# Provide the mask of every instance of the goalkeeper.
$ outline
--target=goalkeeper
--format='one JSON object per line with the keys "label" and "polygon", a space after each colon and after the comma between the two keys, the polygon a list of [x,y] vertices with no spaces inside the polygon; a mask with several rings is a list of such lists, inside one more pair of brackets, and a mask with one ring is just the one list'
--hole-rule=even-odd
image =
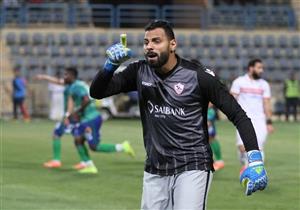
{"label": "goalkeeper", "polygon": [[92,151],[101,152],[125,152],[134,157],[134,152],[129,142],[125,141],[121,144],[100,144],[100,130],[102,123],[102,119],[100,114],[95,105],[94,100],[89,98],[88,88],[87,84],[77,78],[78,73],[76,68],[65,68],[64,81],[47,75],[37,75],[36,79],[41,79],[60,84],[65,84],[64,99],[65,97],[65,116],[62,122],[58,123],[54,131],[53,138],[53,159],[45,163],[44,166],[48,168],[57,168],[61,167],[61,143],[60,139],[67,129],[71,129],[71,132],[74,137],[74,141],[81,161],[72,168],[78,169],[80,173],[97,173],[97,169],[90,158],[88,151],[83,141],[87,141],[89,146]]}
{"label": "goalkeeper", "polygon": [[131,56],[131,51],[122,43],[118,43],[108,48],[107,53],[108,57],[104,66],[96,75],[90,87],[90,93],[92,97],[99,99],[123,92],[138,90],[144,141],[146,152],[141,209],[205,209],[208,192],[212,178],[213,164],[212,154],[208,140],[207,121],[207,110],[209,100],[226,115],[237,128],[243,140],[248,156],[249,166],[241,176],[241,181],[245,187],[245,193],[249,195],[258,190],[263,190],[267,184],[267,178],[253,126],[250,120],[234,98],[220,81],[215,77],[213,72],[202,65],[198,65],[183,58],[176,54],[177,43],[171,24],[163,20],[156,20],[149,23],[145,28],[144,43],[143,47],[145,59],[130,63],[123,71],[114,73],[117,68]]}

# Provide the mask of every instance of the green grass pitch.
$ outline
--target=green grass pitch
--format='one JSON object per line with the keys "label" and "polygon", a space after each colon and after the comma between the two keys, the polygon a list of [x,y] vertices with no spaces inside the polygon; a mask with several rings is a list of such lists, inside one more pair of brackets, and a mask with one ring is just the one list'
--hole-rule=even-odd
{"label": "green grass pitch", "polygon": [[[63,168],[55,170],[49,170],[42,167],[42,163],[51,157],[51,135],[54,123],[49,121],[37,120],[30,123],[12,122],[1,121],[1,210],[78,210],[101,209],[139,209],[142,189],[143,164],[145,156],[143,145],[141,125],[139,120],[113,120],[105,122],[102,129],[102,142],[116,143],[128,139],[133,145],[138,156],[134,159],[122,153],[114,154],[92,153],[92,157],[99,170],[98,175],[80,175],[70,167],[79,160],[74,148],[71,136],[64,136],[62,144],[63,148],[62,152]],[[266,166],[269,177],[269,186],[265,191],[259,192],[249,197],[244,196],[238,180],[239,166],[235,144],[235,129],[229,122],[218,122],[218,136],[221,141],[226,168],[215,173],[208,200],[208,210],[292,210],[300,209],[300,195],[299,191],[300,185],[300,149],[299,124],[293,123],[275,123],[276,132],[269,137],[265,150],[266,156]]]}

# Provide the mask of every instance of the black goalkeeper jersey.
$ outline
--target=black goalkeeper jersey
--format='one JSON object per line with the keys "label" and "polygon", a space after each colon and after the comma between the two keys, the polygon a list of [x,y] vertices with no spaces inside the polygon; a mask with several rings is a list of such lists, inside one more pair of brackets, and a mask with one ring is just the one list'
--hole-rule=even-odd
{"label": "black goalkeeper jersey", "polygon": [[213,165],[212,152],[208,141],[207,120],[207,114],[208,102],[210,101],[218,108],[227,115],[237,128],[244,142],[246,150],[258,150],[256,135],[250,120],[242,109],[221,82],[215,78],[213,72],[201,65],[177,57],[177,64],[168,76],[163,78],[143,60],[131,63],[124,71],[113,74],[108,74],[103,71],[99,71],[93,81],[90,89],[90,93],[93,98],[99,99],[116,94],[121,92],[138,91],[141,116],[143,130],[144,144],[146,151],[145,171],[153,174],[166,175],[171,175],[190,170],[213,170]]}

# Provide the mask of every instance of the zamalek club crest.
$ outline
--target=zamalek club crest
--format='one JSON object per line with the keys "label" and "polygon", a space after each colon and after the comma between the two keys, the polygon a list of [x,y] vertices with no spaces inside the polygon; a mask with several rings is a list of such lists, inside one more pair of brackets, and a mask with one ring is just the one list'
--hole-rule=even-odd
{"label": "zamalek club crest", "polygon": [[180,83],[178,83],[174,85],[174,89],[177,94],[179,95],[183,92],[184,88],[184,85]]}

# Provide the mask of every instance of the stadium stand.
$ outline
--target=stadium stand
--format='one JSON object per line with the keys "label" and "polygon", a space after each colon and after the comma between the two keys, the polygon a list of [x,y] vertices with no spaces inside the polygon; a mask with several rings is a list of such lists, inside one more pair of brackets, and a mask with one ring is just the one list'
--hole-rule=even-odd
{"label": "stadium stand", "polygon": [[116,28],[123,27],[131,27],[140,28],[151,19],[156,19],[160,18],[169,20],[174,23],[177,27],[184,28],[189,28],[191,27],[209,29],[222,28],[225,26],[233,28],[253,29],[258,28],[287,28],[293,31],[297,26],[297,17],[291,5],[286,3],[267,5],[248,6],[236,5],[221,5],[209,8],[197,5],[163,5],[161,6],[145,4],[120,4],[115,6],[107,4],[50,3],[44,4],[34,4],[16,5],[13,7],[1,4],[0,27],[9,26],[26,27],[34,25],[52,25],[66,27],[92,26],[92,22],[95,26]]}
{"label": "stadium stand", "polygon": [[[177,38],[179,46],[178,53],[189,59],[195,58],[204,59],[209,67],[214,68],[216,62],[216,69],[222,67],[221,63],[230,71],[238,74],[242,70],[238,66],[242,66],[243,60],[249,60],[250,58],[259,57],[267,61],[270,66],[270,73],[266,75],[272,79],[273,74],[271,70],[276,70],[289,71],[298,68],[297,62],[299,58],[299,44],[300,36],[295,32],[291,32],[283,34],[271,34],[264,32],[260,32],[247,33],[240,31],[233,33],[220,33],[217,31],[210,31],[210,34],[204,33],[194,30],[190,33],[180,29]],[[13,64],[29,71],[38,68],[42,65],[40,61],[46,58],[52,60],[51,64],[43,64],[54,71],[57,68],[61,69],[69,65],[78,65],[80,70],[85,71],[94,71],[104,64],[97,62],[98,66],[96,66],[94,61],[87,58],[96,58],[100,56],[104,56],[106,47],[111,44],[119,41],[119,35],[122,30],[110,31],[111,37],[105,31],[101,32],[96,31],[92,33],[88,30],[81,32],[72,32],[62,29],[62,30],[50,33],[46,32],[43,34],[37,30],[31,30],[31,32],[25,32],[22,30],[11,30],[7,29],[5,34],[7,46],[10,50],[11,59]],[[137,59],[142,57],[142,36],[134,29],[128,29],[128,46],[135,50],[134,57]],[[88,79],[89,73],[83,73],[84,79]]]}
{"label": "stadium stand", "polygon": [[149,19],[162,18],[169,20],[175,25],[178,44],[178,53],[189,59],[198,59],[208,67],[214,69],[222,79],[229,80],[234,76],[239,75],[245,70],[249,59],[259,57],[264,60],[266,68],[266,77],[270,80],[282,81],[289,71],[300,71],[300,37],[298,28],[299,16],[299,9],[294,10],[297,1],[275,0],[264,0],[245,6],[241,3],[230,5],[221,3],[217,6],[185,5],[165,5],[159,6],[152,4],[146,5],[136,4],[124,5],[104,4],[90,5],[86,4],[58,3],[16,5],[12,7],[0,4],[0,18],[1,38],[4,42],[4,53],[7,60],[4,68],[10,70],[15,66],[20,67],[30,81],[35,73],[46,73],[54,75],[57,70],[62,70],[67,66],[76,66],[79,70],[81,79],[90,80],[94,75],[96,70],[102,67],[105,60],[105,49],[110,45],[119,41],[119,34],[126,32],[128,45],[133,51],[134,59],[143,58],[143,51],[142,47],[144,34],[142,28]]}

